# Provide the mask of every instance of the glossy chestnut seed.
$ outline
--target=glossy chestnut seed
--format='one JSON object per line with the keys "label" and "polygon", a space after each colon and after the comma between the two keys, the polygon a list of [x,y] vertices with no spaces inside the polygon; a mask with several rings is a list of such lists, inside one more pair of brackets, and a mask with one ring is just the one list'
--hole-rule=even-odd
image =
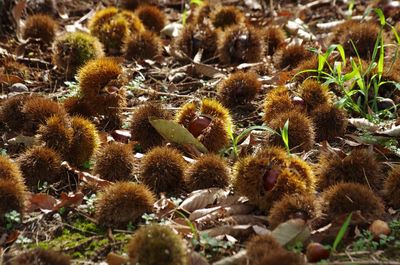
{"label": "glossy chestnut seed", "polygon": [[191,134],[195,137],[197,138],[200,134],[201,135],[204,130],[210,125],[212,120],[210,117],[202,115],[199,116],[194,118],[189,124],[188,129]]}
{"label": "glossy chestnut seed", "polygon": [[310,243],[307,247],[306,254],[308,262],[318,262],[329,258],[330,254],[329,250],[325,248],[322,244],[318,243]]}
{"label": "glossy chestnut seed", "polygon": [[264,189],[265,191],[269,191],[273,189],[279,176],[280,172],[279,170],[274,169],[270,169],[264,174],[263,179]]}

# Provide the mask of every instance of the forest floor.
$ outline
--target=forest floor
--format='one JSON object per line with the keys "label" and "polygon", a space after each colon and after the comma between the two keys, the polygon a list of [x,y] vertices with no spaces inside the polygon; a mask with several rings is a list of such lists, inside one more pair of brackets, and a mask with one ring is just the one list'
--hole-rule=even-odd
{"label": "forest floor", "polygon": [[[311,220],[291,219],[275,228],[270,227],[269,212],[237,190],[233,182],[224,188],[212,187],[191,192],[187,189],[176,194],[158,193],[153,211],[122,228],[107,228],[99,224],[97,212],[98,193],[114,184],[112,180],[102,179],[93,172],[95,158],[79,168],[63,163],[62,167],[74,182],[66,184],[41,182],[30,193],[23,214],[13,211],[6,214],[0,225],[0,258],[5,262],[23,251],[39,248],[51,249],[70,256],[73,264],[122,264],[127,261],[128,242],[138,227],[159,222],[170,227],[182,237],[188,250],[189,264],[253,264],[246,256],[246,242],[255,235],[271,234],[288,250],[304,257],[310,242],[322,243],[329,251],[329,257],[320,264],[400,264],[400,213],[398,195],[391,198],[385,181],[393,168],[399,164],[400,146],[398,142],[400,131],[397,107],[399,102],[400,76],[397,55],[400,38],[395,34],[400,16],[400,2],[396,1],[287,1],[223,0],[218,2],[224,6],[235,6],[241,11],[248,24],[262,29],[273,24],[284,30],[286,37],[278,49],[284,50],[287,44],[304,46],[307,51],[305,61],[317,58],[312,68],[317,76],[316,67],[321,66],[320,81],[327,84],[331,103],[345,114],[342,121],[330,120],[314,126],[317,133],[320,125],[335,130],[346,123],[345,131],[329,140],[313,140],[308,150],[294,149],[289,154],[307,162],[318,178],[322,174],[320,157],[323,152],[333,152],[343,160],[354,150],[364,149],[373,154],[372,163],[376,163],[377,167],[356,162],[343,170],[343,174],[365,175],[369,186],[369,169],[382,176],[379,190],[372,189],[384,206],[383,214],[378,218],[368,216],[363,209],[337,210],[338,215],[333,217],[326,213]],[[282,67],[277,56],[266,55],[258,61],[229,64],[217,60],[205,61],[196,53],[182,58],[177,52],[174,42],[185,23],[190,23],[195,9],[203,1],[190,1],[164,0],[157,4],[168,20],[162,34],[162,55],[151,59],[119,59],[127,80],[124,85],[126,105],[122,107],[122,123],[119,128],[105,129],[96,117],[90,117],[98,129],[102,147],[111,141],[140,145],[141,139],[131,139],[130,122],[134,111],[147,102],[162,104],[163,108],[175,115],[186,102],[197,102],[204,98],[221,98],[218,85],[236,71],[255,71],[261,87],[250,101],[229,107],[234,130],[230,142],[218,152],[225,162],[233,179],[238,161],[247,156],[255,156],[260,147],[267,145],[271,137],[265,125],[265,101],[269,92],[280,86],[286,86],[293,98],[287,108],[293,107],[301,83],[294,76],[302,70],[292,65],[298,63],[294,55],[291,62]],[[0,105],[18,94],[37,94],[61,103],[79,94],[79,81],[73,77],[66,78],[66,72],[54,63],[52,45],[31,38],[26,40],[22,37],[23,23],[36,7],[28,1],[14,2],[12,11],[0,9],[0,14],[11,18],[13,30],[5,29],[0,37]],[[375,62],[365,60],[369,73],[359,70],[364,62],[348,52],[349,46],[342,42],[346,55],[329,45],[339,43],[349,28],[337,30],[338,25],[352,18],[360,24],[373,20],[381,31],[377,42],[372,45],[369,55],[376,51]],[[51,15],[58,23],[58,34],[82,30],[89,33],[88,22],[98,10],[117,5],[112,0],[94,1],[67,0],[59,2]],[[0,152],[17,162],[25,151],[38,143],[37,133],[28,135],[11,129],[1,120]],[[186,137],[184,132],[174,132],[170,123],[161,129],[171,134],[166,140],[179,147],[189,165],[195,163],[202,151],[195,141],[182,142],[171,136]],[[384,85],[384,76],[379,70],[382,64],[385,70],[395,72],[391,79],[385,79],[395,89],[390,95],[376,93],[366,102],[360,95]],[[144,149],[138,148],[133,158],[132,177],[140,179]],[[283,148],[292,149],[291,141],[285,143],[285,131],[291,139],[296,126],[289,121],[288,127],[278,126]],[[389,230],[375,234],[370,225],[379,218]],[[320,203],[324,189],[317,188],[314,194]],[[393,189],[400,189],[400,174],[392,183]],[[11,70],[10,60],[18,62]],[[368,89],[360,88],[360,79],[364,84]],[[361,43],[369,44],[368,39],[360,39]],[[343,65],[343,72],[338,71],[338,65]],[[196,45],[194,37],[189,45]],[[232,43],[232,49],[240,49]],[[382,53],[378,47],[386,47]]]}

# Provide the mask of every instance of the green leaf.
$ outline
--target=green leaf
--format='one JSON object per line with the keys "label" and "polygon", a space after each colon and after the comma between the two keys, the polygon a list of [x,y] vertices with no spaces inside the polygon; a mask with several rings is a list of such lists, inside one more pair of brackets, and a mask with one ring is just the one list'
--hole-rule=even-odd
{"label": "green leaf", "polygon": [[185,8],[182,14],[182,25],[185,26],[186,22],[188,16],[186,8]]}
{"label": "green leaf", "polygon": [[395,37],[398,44],[400,44],[400,38],[398,33],[395,27],[391,26],[392,30],[393,33]]}
{"label": "green leaf", "polygon": [[386,24],[386,20],[382,10],[379,8],[375,8],[374,10],[375,12],[378,16],[379,17],[381,26],[384,26]]}
{"label": "green leaf", "polygon": [[168,141],[173,143],[182,144],[180,145],[190,144],[196,147],[200,152],[207,153],[208,151],[205,146],[190,133],[186,128],[179,124],[175,122],[170,120],[158,119],[153,117],[149,117],[149,121],[151,125],[155,128],[160,135]]}
{"label": "green leaf", "polygon": [[289,129],[289,119],[285,122],[284,126],[281,131],[281,136],[284,143],[287,151],[288,153],[290,152],[289,145],[288,131]]}
{"label": "green leaf", "polygon": [[240,133],[235,139],[236,143],[241,141],[243,138],[247,137],[247,136],[251,131],[256,130],[262,130],[267,131],[273,134],[279,134],[276,131],[267,126],[260,126],[256,125],[247,128]]}
{"label": "green leaf", "polygon": [[346,219],[338,233],[333,244],[332,251],[335,252],[337,247],[343,238],[348,228],[352,217],[352,213],[350,213],[348,217]]}
{"label": "green leaf", "polygon": [[191,0],[190,3],[191,4],[201,5],[203,2],[203,0]]}

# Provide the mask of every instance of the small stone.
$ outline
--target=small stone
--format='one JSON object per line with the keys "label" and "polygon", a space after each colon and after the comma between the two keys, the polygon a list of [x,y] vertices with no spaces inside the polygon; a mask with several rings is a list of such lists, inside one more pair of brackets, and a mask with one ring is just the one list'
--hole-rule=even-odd
{"label": "small stone", "polygon": [[13,84],[10,88],[10,92],[28,92],[29,90],[27,86],[21,83],[17,83]]}

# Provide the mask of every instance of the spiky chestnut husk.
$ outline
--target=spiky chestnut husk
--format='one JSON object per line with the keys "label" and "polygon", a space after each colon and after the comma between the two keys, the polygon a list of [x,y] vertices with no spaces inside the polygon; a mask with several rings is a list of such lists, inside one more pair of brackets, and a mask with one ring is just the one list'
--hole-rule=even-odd
{"label": "spiky chestnut husk", "polygon": [[271,255],[272,253],[284,251],[283,247],[279,244],[275,238],[269,234],[264,234],[266,235],[257,235],[252,237],[246,244],[247,257],[252,265],[255,262],[259,261],[265,257]]}
{"label": "spiky chestnut husk", "polygon": [[135,11],[135,13],[139,18],[143,24],[146,29],[156,33],[160,33],[161,30],[165,27],[166,23],[167,20],[165,15],[157,6],[145,5],[140,5]]}
{"label": "spiky chestnut husk", "polygon": [[98,59],[89,61],[83,68],[81,68],[78,74],[79,86],[83,101],[90,106],[94,114],[101,115],[105,115],[108,120],[115,120],[117,124],[120,122],[121,118],[122,107],[126,105],[125,96],[125,90],[121,88],[122,82],[119,78],[122,73],[122,68],[114,58],[100,58]]}
{"label": "spiky chestnut husk", "polygon": [[292,252],[286,251],[282,251],[280,252],[272,253],[271,255],[267,256],[266,256],[254,264],[255,265],[266,265],[264,264],[273,265],[279,265],[283,264],[288,265],[306,265],[306,263],[304,259],[300,254]]}
{"label": "spiky chestnut husk", "polygon": [[187,24],[183,29],[178,37],[173,44],[175,49],[179,50],[191,58],[194,58],[200,49],[203,49],[202,59],[203,61],[212,58],[216,57],[217,49],[217,34],[215,30],[211,28],[208,24]]}
{"label": "spiky chestnut husk", "polygon": [[[125,19],[121,19],[117,20],[116,17],[118,13],[118,9],[114,7],[109,7],[96,12],[90,21],[88,26],[91,34],[99,39],[104,46],[105,50],[114,50],[118,51],[122,45],[122,41],[128,34],[128,25]],[[108,36],[108,40],[105,38]]]}
{"label": "spiky chestnut husk", "polygon": [[326,105],[321,105],[313,110],[310,115],[312,119],[315,126],[316,138],[318,142],[326,140],[330,141],[336,138],[336,137],[340,137],[344,135],[346,131],[347,125],[348,124],[345,111],[331,105],[325,104]]}
{"label": "spiky chestnut husk", "polygon": [[400,208],[400,195],[398,191],[400,190],[400,166],[395,166],[390,172],[388,177],[385,179],[384,186],[384,192],[385,196],[392,206],[397,209]]}
{"label": "spiky chestnut husk", "polygon": [[226,125],[223,120],[218,118],[214,118],[206,129],[203,130],[201,135],[198,138],[202,144],[206,147],[208,151],[215,153],[216,153],[229,144],[229,139],[228,137]]}
{"label": "spiky chestnut husk", "polygon": [[128,181],[133,179],[134,160],[135,160],[130,146],[125,144],[119,143],[111,143],[101,149],[95,160],[96,161],[93,169],[93,173],[100,176],[101,178],[115,182],[116,181]]}
{"label": "spiky chestnut husk", "polygon": [[117,8],[111,7],[103,9],[97,12],[89,22],[89,29],[92,35],[98,38],[108,52],[112,54],[116,54],[120,53],[122,46],[124,41],[129,35],[138,33],[144,30],[144,27],[139,18],[133,13],[129,11],[125,11],[119,12]]}
{"label": "spiky chestnut husk", "polygon": [[26,120],[25,116],[22,111],[24,104],[33,97],[25,94],[22,94],[11,97],[7,99],[1,103],[0,114],[0,121],[6,124],[9,129],[13,131],[21,131],[23,128]]}
{"label": "spiky chestnut husk", "polygon": [[290,96],[288,89],[284,86],[280,86],[268,92],[265,98],[264,103],[264,121],[268,124],[273,119],[282,113],[292,110],[296,111],[296,109],[302,108],[302,106],[298,106],[294,104]]}
{"label": "spiky chestnut husk", "polygon": [[36,133],[37,130],[41,124],[45,124],[47,119],[53,116],[66,117],[66,112],[62,105],[57,102],[47,98],[41,97],[34,97],[26,101],[22,109],[22,113],[25,118],[24,131],[27,133],[32,134]]}
{"label": "spiky chestnut husk", "polygon": [[120,4],[122,8],[133,11],[134,10],[139,6],[142,5],[146,5],[151,3],[153,1],[147,0],[122,0],[118,2]]}
{"label": "spiky chestnut husk", "polygon": [[187,169],[185,179],[188,187],[191,191],[195,190],[211,188],[225,188],[229,183],[229,175],[228,164],[220,156],[213,154],[206,154],[201,157],[193,164]]}
{"label": "spiky chestnut husk", "polygon": [[256,95],[261,89],[262,84],[258,79],[257,73],[252,72],[237,72],[232,74],[225,80],[219,83],[217,88],[217,92],[222,103],[226,106],[232,107],[240,104],[244,104],[249,102],[254,99]]}
{"label": "spiky chestnut husk", "polygon": [[122,69],[118,62],[112,58],[101,58],[90,61],[81,68],[78,73],[79,86],[83,97],[88,98],[93,98],[97,96],[103,92],[102,90],[106,87],[109,82],[118,78],[118,76],[122,74]]}
{"label": "spiky chestnut husk", "polygon": [[367,149],[354,149],[349,155],[342,157],[338,154],[331,152],[323,152],[320,157],[317,172],[319,189],[325,189],[332,185],[342,182],[353,182],[368,185],[374,190],[379,191],[382,187],[383,178],[380,164],[376,159],[375,154]]}
{"label": "spiky chestnut husk", "polygon": [[[345,30],[344,34],[342,34],[339,40],[340,44],[342,44],[345,51],[347,55],[351,56],[355,56],[358,54],[362,58],[366,59],[371,58],[374,48],[376,40],[380,31],[380,27],[376,23],[372,22],[365,22],[363,23],[357,23],[352,25]],[[354,44],[354,48],[352,43],[352,41]]]}
{"label": "spiky chestnut husk", "polygon": [[10,158],[6,156],[0,155],[0,180],[7,180],[17,182],[23,182],[23,180],[20,169],[19,170],[18,164],[14,163]]}
{"label": "spiky chestnut husk", "polygon": [[73,135],[73,131],[70,124],[69,118],[65,118],[58,116],[54,116],[47,119],[45,124],[40,126],[38,130],[38,138],[39,142],[43,143],[46,147],[51,148],[57,152],[64,157],[65,157],[68,152],[72,139]]}
{"label": "spiky chestnut husk", "polygon": [[322,193],[322,213],[327,215],[331,220],[341,215],[348,214],[355,211],[360,211],[362,216],[368,220],[375,220],[383,217],[385,207],[381,199],[370,188],[364,185],[356,183],[340,183],[335,185],[331,186]]}
{"label": "spiky chestnut husk", "polygon": [[196,5],[196,7],[194,11],[189,15],[187,19],[187,23],[195,25],[198,24],[206,24],[208,20],[213,9],[209,2],[207,1],[203,1],[200,5]]}
{"label": "spiky chestnut husk", "polygon": [[309,113],[312,111],[316,108],[322,105],[327,105],[329,102],[329,96],[327,90],[328,88],[316,80],[312,79],[306,79],[300,86],[300,96],[303,100],[306,108]]}
{"label": "spiky chestnut husk", "polygon": [[99,134],[94,124],[90,121],[86,119],[81,117],[76,116],[71,118],[71,127],[73,131],[73,134],[70,147],[67,156],[67,160],[72,164],[78,167],[83,166],[87,162],[88,162],[99,146],[100,141],[99,138]]}
{"label": "spiky chestnut husk", "polygon": [[[294,78],[296,82],[301,83],[308,79],[309,79],[313,78],[319,74],[317,73],[318,67],[318,60],[317,56],[312,56],[312,57],[301,61],[293,71],[295,75]],[[307,70],[311,70],[313,71],[305,72]]]}
{"label": "spiky chestnut husk", "polygon": [[67,113],[72,116],[76,116],[91,117],[94,113],[92,109],[93,107],[86,101],[82,98],[78,96],[74,96],[66,99],[63,102],[64,107]]}
{"label": "spiky chestnut husk", "polygon": [[10,180],[4,179],[0,179],[0,226],[4,224],[5,219],[4,218],[6,213],[8,213],[14,210],[22,214],[24,213],[24,209],[27,201],[27,195],[26,188],[25,184],[21,181]]}
{"label": "spiky chestnut husk", "polygon": [[99,58],[104,56],[103,48],[102,45],[97,38],[83,32],[75,32],[71,33],[67,33],[57,38],[53,44],[53,60],[56,65],[61,69],[65,70],[67,77],[71,77],[76,74],[77,70],[90,60],[93,59]]}
{"label": "spiky chestnut husk", "polygon": [[261,62],[264,54],[265,46],[264,41],[261,34],[258,29],[248,25],[238,25],[227,28],[227,30],[221,33],[221,36],[218,40],[217,44],[218,48],[218,52],[220,60],[223,64],[233,64]]}
{"label": "spiky chestnut husk", "polygon": [[279,47],[285,42],[286,35],[284,31],[279,27],[273,26],[268,26],[265,30],[264,35],[264,39],[266,46],[266,54],[272,56],[278,48]]}
{"label": "spiky chestnut husk", "polygon": [[156,265],[184,265],[188,264],[187,252],[185,244],[179,235],[177,235],[170,227],[156,224],[143,226],[136,231],[128,245],[128,254],[131,264]]}
{"label": "spiky chestnut husk", "polygon": [[295,155],[293,155],[289,157],[288,165],[289,169],[299,175],[300,179],[304,181],[306,185],[307,191],[312,192],[316,191],[315,190],[316,182],[316,178],[311,166],[305,161],[299,157]]}
{"label": "spiky chestnut husk", "polygon": [[282,47],[277,50],[276,51],[273,57],[274,64],[277,68],[282,69],[287,68],[291,70],[295,68],[304,60],[308,59],[312,56],[311,52],[307,51],[304,46],[300,45],[289,45],[291,46]]}
{"label": "spiky chestnut husk", "polygon": [[213,152],[217,152],[229,142],[229,131],[232,130],[232,124],[230,115],[228,110],[224,107],[217,100],[211,99],[203,99],[199,108],[194,102],[185,104],[177,114],[176,117],[177,122],[181,124],[185,127],[192,133],[194,137],[198,138],[209,151]]}
{"label": "spiky chestnut husk", "polygon": [[232,120],[228,109],[227,109],[218,101],[214,99],[206,98],[201,101],[200,112],[203,114],[220,119],[226,124],[227,128],[231,128],[232,126]]}
{"label": "spiky chestnut husk", "polygon": [[71,265],[70,257],[58,252],[50,250],[40,249],[42,248],[38,248],[32,250],[26,251],[22,253],[15,257],[11,258],[7,264],[12,265],[24,265],[28,264],[33,265],[55,265],[53,264],[62,265]]}
{"label": "spiky chestnut husk", "polygon": [[299,218],[308,221],[312,220],[321,214],[318,212],[320,211],[319,206],[317,202],[317,199],[314,195],[307,193],[304,194],[286,195],[280,200],[275,203],[272,207],[269,213],[268,217],[268,221],[271,229],[275,229],[278,225],[291,219]]}
{"label": "spiky chestnut husk", "polygon": [[125,43],[123,49],[125,58],[130,59],[128,60],[135,59],[152,59],[162,54],[162,46],[161,39],[154,33],[150,31],[143,31],[143,32],[130,36]]}
{"label": "spiky chestnut husk", "polygon": [[37,190],[38,184],[42,184],[45,182],[52,184],[60,181],[61,173],[61,163],[62,161],[60,155],[52,149],[45,147],[40,146],[36,146],[27,150],[18,158],[18,162],[20,166],[21,171],[27,185],[31,190]]}
{"label": "spiky chestnut husk", "polygon": [[331,44],[335,44],[339,43],[342,37],[342,36],[346,34],[349,28],[351,28],[360,23],[360,21],[354,20],[347,20],[333,28],[333,34],[329,41]]}
{"label": "spiky chestnut husk", "polygon": [[[315,138],[314,125],[310,118],[304,114],[300,112],[296,111],[291,111],[289,112],[285,112],[280,114],[271,120],[268,124],[269,127],[278,132],[283,128],[287,120],[289,120],[288,137],[289,143],[291,150],[296,151],[309,151],[313,146],[315,142]],[[268,139],[272,144],[284,146],[283,140],[280,135],[270,134]]]}
{"label": "spiky chestnut husk", "polygon": [[40,39],[46,44],[50,44],[54,40],[58,26],[57,22],[47,15],[37,14],[39,15],[33,15],[28,17],[22,32],[22,36],[24,39],[31,38]]}
{"label": "spiky chestnut husk", "polygon": [[164,109],[162,105],[148,103],[141,106],[133,112],[132,118],[130,122],[130,127],[132,136],[132,140],[139,142],[143,150],[146,151],[156,146],[161,145],[164,141],[164,139],[149,122],[149,117],[154,117],[160,119],[164,119],[169,120],[173,117],[170,112]]}
{"label": "spiky chestnut husk", "polygon": [[132,182],[117,182],[107,188],[99,194],[96,207],[96,218],[100,226],[116,228],[125,228],[130,222],[134,223],[137,222],[144,213],[151,213],[155,202],[155,195],[144,185]]}
{"label": "spiky chestnut husk", "polygon": [[305,183],[298,174],[288,168],[287,167],[286,161],[281,162],[280,160],[282,155],[279,150],[275,158],[271,152],[270,157],[265,156],[265,154],[261,153],[253,157],[247,157],[239,160],[234,166],[234,172],[233,185],[236,190],[241,194],[248,197],[250,201],[257,205],[264,210],[268,210],[272,205],[286,194],[301,193],[306,192],[307,188]]}
{"label": "spiky chestnut husk", "polygon": [[10,58],[6,58],[2,60],[0,58],[0,69],[2,68],[4,74],[15,75],[24,79],[27,78],[29,78],[29,74],[30,72],[29,68],[25,66],[25,65],[18,62],[14,59]]}
{"label": "spiky chestnut husk", "polygon": [[157,194],[161,192],[174,193],[178,192],[183,186],[178,184],[184,184],[184,174],[186,166],[186,163],[179,151],[170,147],[155,147],[145,155],[141,162],[141,171],[139,179]]}
{"label": "spiky chestnut husk", "polygon": [[245,21],[245,17],[243,14],[237,7],[233,6],[222,6],[212,11],[210,15],[212,24],[216,28],[226,29],[227,27],[240,24],[244,22]]}

